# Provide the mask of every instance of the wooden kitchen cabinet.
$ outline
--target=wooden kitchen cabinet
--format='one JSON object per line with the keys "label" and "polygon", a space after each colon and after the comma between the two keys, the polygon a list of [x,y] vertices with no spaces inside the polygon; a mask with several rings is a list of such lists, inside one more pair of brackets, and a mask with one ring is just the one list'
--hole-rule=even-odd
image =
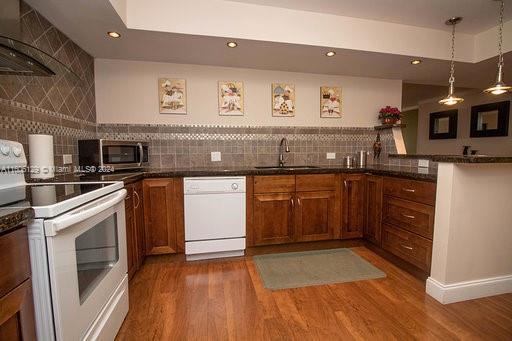
{"label": "wooden kitchen cabinet", "polygon": [[30,264],[27,231],[26,227],[20,227],[0,236],[0,273],[0,340],[35,340],[35,323],[33,301],[30,273]]}
{"label": "wooden kitchen cabinet", "polygon": [[270,193],[268,194],[254,194],[254,203],[253,231],[254,245],[264,245],[288,243],[293,242],[295,237],[294,216],[294,193]]}
{"label": "wooden kitchen cabinet", "polygon": [[127,254],[127,267],[129,278],[132,278],[135,273],[143,263],[145,255],[145,240],[143,206],[143,200],[142,182],[139,181],[133,184],[126,185],[127,195],[125,199],[125,210],[126,232]]}
{"label": "wooden kitchen cabinet", "polygon": [[133,192],[133,185],[129,185],[124,187],[127,191],[127,194],[125,198],[125,211],[126,233],[126,240],[127,262],[128,277],[132,278],[135,273],[137,269],[137,242],[136,229],[134,217]]}
{"label": "wooden kitchen cabinet", "polygon": [[363,236],[363,231],[365,220],[365,174],[343,174],[342,194],[342,230],[341,237],[342,239],[353,238],[359,238]]}
{"label": "wooden kitchen cabinet", "polygon": [[383,179],[381,176],[367,175],[366,178],[366,222],[365,222],[363,234],[366,239],[377,245],[381,246],[381,239],[383,199]]}
{"label": "wooden kitchen cabinet", "polygon": [[145,179],[143,182],[143,201],[146,255],[169,254],[183,251],[184,246],[183,217],[183,180],[176,178],[167,178],[165,179]]}
{"label": "wooden kitchen cabinet", "polygon": [[306,175],[258,176],[249,177],[248,194],[253,200],[248,200],[247,241],[248,246],[279,244],[303,241],[326,240],[339,237],[340,225],[340,203],[339,176],[334,174],[310,174]]}
{"label": "wooden kitchen cabinet", "polygon": [[297,201],[296,214],[296,241],[311,241],[332,239],[334,229],[336,225],[335,202],[335,191],[318,191],[316,192],[297,192],[296,197]]}
{"label": "wooden kitchen cabinet", "polygon": [[135,231],[137,243],[136,242],[137,248],[136,254],[137,258],[137,268],[140,268],[144,260],[145,256],[145,240],[144,219],[143,190],[142,181],[139,181],[134,184],[134,215]]}

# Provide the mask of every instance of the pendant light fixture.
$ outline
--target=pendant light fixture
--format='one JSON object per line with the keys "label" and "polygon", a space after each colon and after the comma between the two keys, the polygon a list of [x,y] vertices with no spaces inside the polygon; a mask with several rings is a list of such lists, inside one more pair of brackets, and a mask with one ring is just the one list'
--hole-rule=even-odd
{"label": "pendant light fixture", "polygon": [[452,26],[451,55],[450,71],[449,84],[449,88],[448,95],[444,98],[439,101],[440,104],[447,105],[449,106],[454,105],[463,101],[463,98],[457,97],[454,94],[454,85],[455,79],[454,74],[455,68],[454,64],[455,48],[455,26],[462,21],[462,17],[452,17],[445,22],[446,25]]}
{"label": "pendant light fixture", "polygon": [[504,63],[502,50],[503,30],[504,0],[496,0],[500,2],[499,23],[498,36],[498,71],[495,84],[488,88],[484,90],[485,93],[489,93],[494,95],[498,95],[508,92],[506,91],[511,91],[512,87],[506,85],[503,81],[503,67]]}

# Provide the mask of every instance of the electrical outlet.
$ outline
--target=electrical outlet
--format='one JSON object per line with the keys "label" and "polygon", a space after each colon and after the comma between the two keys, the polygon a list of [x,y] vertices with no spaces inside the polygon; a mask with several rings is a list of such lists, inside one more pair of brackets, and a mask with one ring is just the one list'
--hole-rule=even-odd
{"label": "electrical outlet", "polygon": [[211,161],[213,162],[217,162],[221,161],[221,152],[211,152]]}
{"label": "electrical outlet", "polygon": [[421,159],[419,160],[418,161],[418,167],[422,167],[427,168],[429,167],[429,160]]}
{"label": "electrical outlet", "polygon": [[72,162],[72,155],[70,154],[63,154],[63,163],[64,165],[71,164]]}
{"label": "electrical outlet", "polygon": [[326,158],[329,159],[335,159],[336,157],[336,153],[329,152],[326,154]]}

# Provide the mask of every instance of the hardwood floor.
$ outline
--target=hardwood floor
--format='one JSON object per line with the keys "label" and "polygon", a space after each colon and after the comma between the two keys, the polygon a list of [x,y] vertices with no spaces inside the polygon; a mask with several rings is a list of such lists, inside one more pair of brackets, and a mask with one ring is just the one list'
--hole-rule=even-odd
{"label": "hardwood floor", "polygon": [[[385,272],[387,277],[382,279],[272,291],[264,289],[251,256],[222,260],[185,262],[183,255],[150,257],[130,282],[130,311],[118,335],[117,340],[307,340],[359,339],[406,340],[410,339],[451,340],[461,339],[512,340],[512,294],[503,295],[446,305],[442,305],[426,294],[424,282],[403,271],[368,249],[356,243],[352,250]],[[287,251],[284,247],[268,249],[251,250],[251,254],[272,251]],[[330,242],[328,248],[343,245]],[[309,249],[319,247],[312,243]]]}

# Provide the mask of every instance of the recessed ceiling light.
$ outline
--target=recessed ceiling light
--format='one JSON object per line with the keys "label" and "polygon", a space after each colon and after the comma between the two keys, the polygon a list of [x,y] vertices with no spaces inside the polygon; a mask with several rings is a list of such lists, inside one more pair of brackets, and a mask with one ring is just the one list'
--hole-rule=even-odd
{"label": "recessed ceiling light", "polygon": [[332,51],[329,51],[324,54],[328,57],[332,57],[336,55],[336,52]]}
{"label": "recessed ceiling light", "polygon": [[238,46],[239,45],[235,42],[231,41],[227,43],[227,46],[231,48],[234,48]]}
{"label": "recessed ceiling light", "polygon": [[117,32],[113,31],[109,31],[108,33],[107,31],[108,36],[112,37],[113,38],[120,38],[121,35]]}
{"label": "recessed ceiling light", "polygon": [[423,61],[419,59],[415,59],[411,61],[412,66],[413,65],[417,65],[421,63]]}

